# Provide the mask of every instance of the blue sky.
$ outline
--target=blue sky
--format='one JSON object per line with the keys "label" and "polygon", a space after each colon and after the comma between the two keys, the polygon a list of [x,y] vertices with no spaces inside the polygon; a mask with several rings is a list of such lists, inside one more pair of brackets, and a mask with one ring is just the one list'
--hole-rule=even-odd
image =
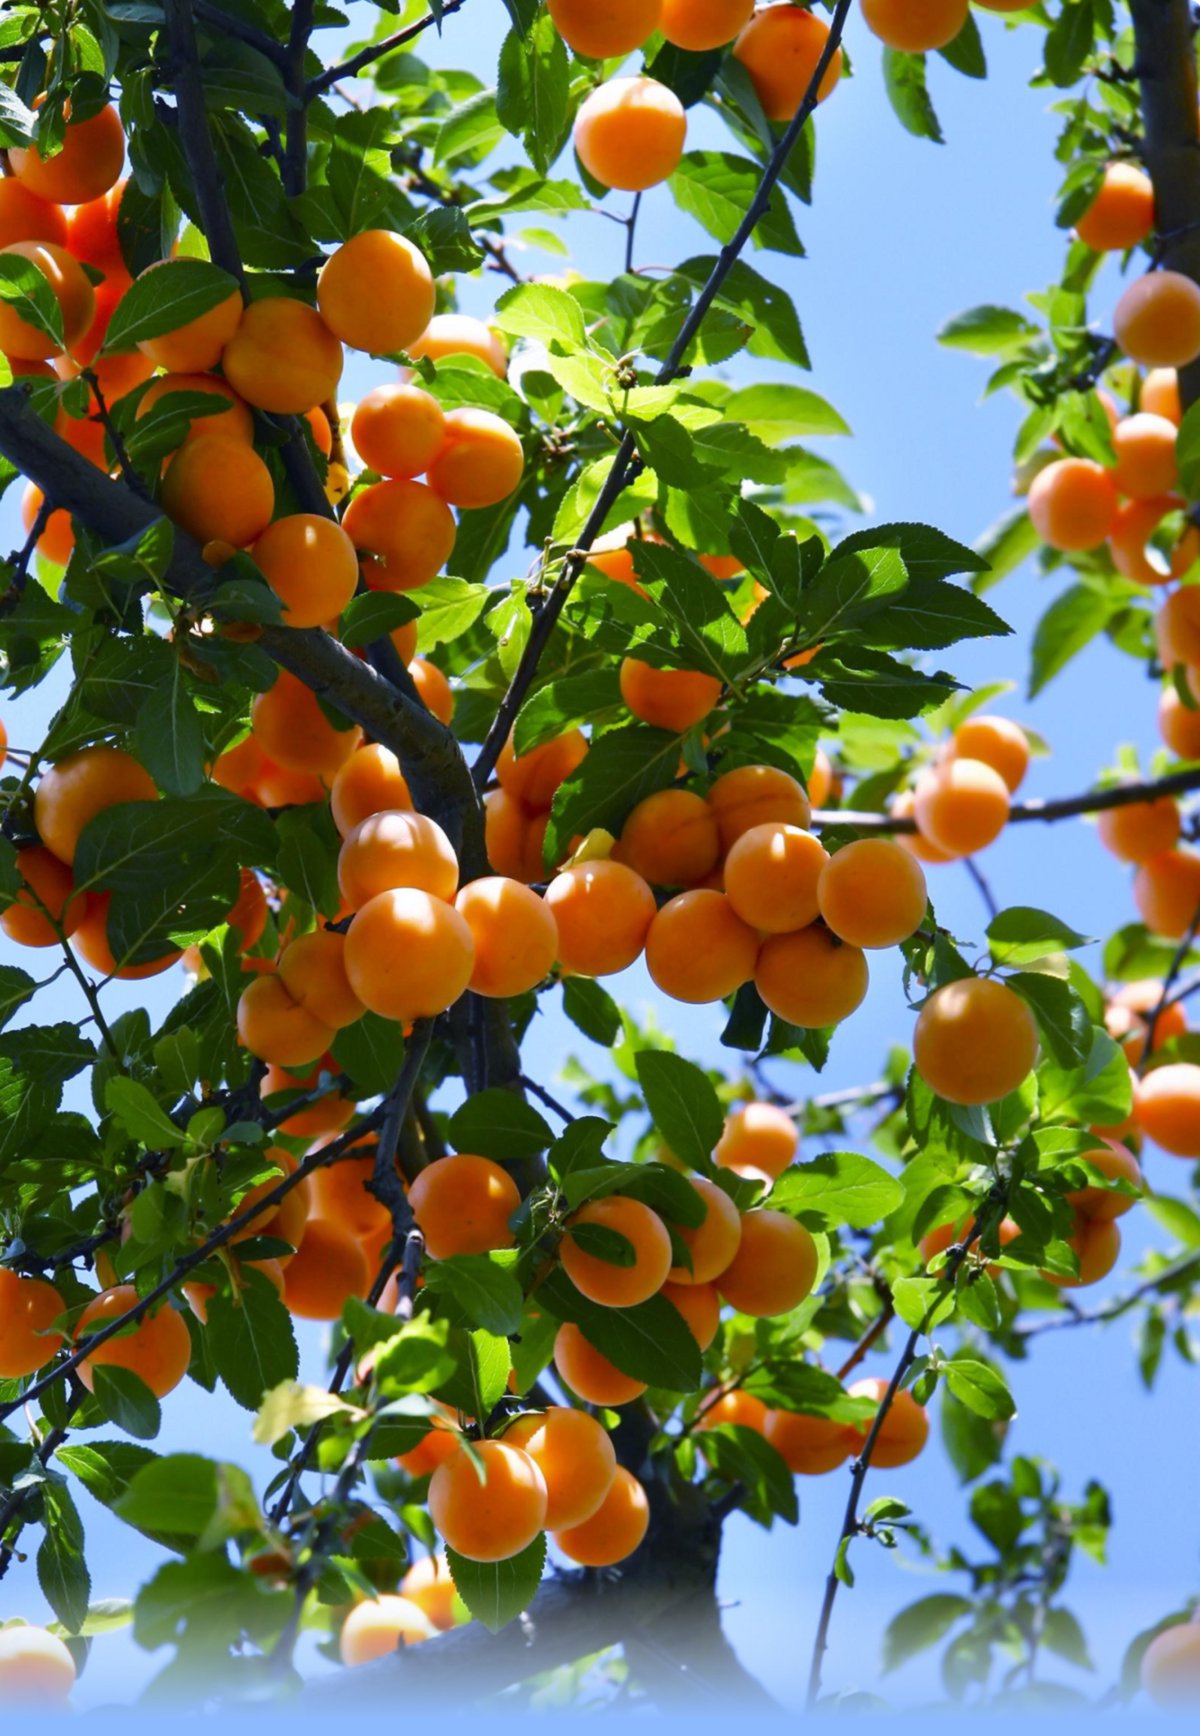
{"label": "blue sky", "polygon": [[[819,111],[816,206],[797,212],[806,260],[763,256],[764,269],[794,294],[814,363],[809,383],[836,404],[855,432],[829,451],[873,501],[871,518],[924,520],[969,543],[1008,506],[1015,405],[1000,399],[980,405],[981,365],[932,341],[947,316],[985,300],[1012,306],[1056,276],[1063,242],[1053,223],[1055,120],[1026,81],[1039,60],[1040,34],[979,13],[992,77],[969,83],[935,60],[930,83],[949,143],[941,148],[903,133],[885,102],[878,47],[854,17],[848,41],[856,72]],[[1169,1359],[1152,1400],[1139,1387],[1125,1321],[1105,1333],[1067,1332],[1044,1338],[1014,1380],[1020,1408],[1011,1445],[1056,1461],[1069,1499],[1095,1474],[1113,1491],[1117,1523],[1107,1571],[1081,1563],[1069,1600],[1085,1625],[1106,1686],[1127,1638],[1197,1588],[1195,1507],[1177,1500],[1194,1479],[1196,1403],[1185,1369]],[[1008,677],[1018,688],[1004,709],[1034,725],[1052,745],[1052,758],[1034,763],[1027,792],[1041,796],[1085,789],[1123,741],[1153,751],[1155,694],[1141,670],[1103,645],[1093,648],[1030,707],[1022,699],[1031,627],[1061,582],[1025,570],[991,596],[1017,637],[955,649],[941,660],[970,685]],[[736,1517],[728,1527],[720,1581],[728,1632],[746,1662],[780,1698],[794,1702],[845,1498],[844,1473],[801,1481],[802,1526],[765,1535]],[[1001,902],[1037,904],[1100,936],[1132,917],[1127,874],[1101,851],[1091,826],[1078,821],[1049,830],[1022,826],[990,849],[983,864]],[[939,1586],[891,1555],[859,1547],[857,1589],[842,1593],[825,1680],[840,1689],[877,1685],[879,1633],[893,1610]],[[822,1081],[793,1074],[795,1090],[836,1088],[874,1077],[889,1042],[909,1040],[898,971],[878,968],[868,1002],[839,1035]],[[940,1540],[975,1545],[952,1472],[936,1447],[908,1470],[872,1475],[869,1494],[899,1493]],[[210,1452],[250,1462],[248,1415],[185,1385],[166,1406],[163,1450],[204,1442]],[[129,1594],[154,1553],[82,1496],[98,1596]],[[686,1053],[729,1062],[716,1043],[720,1013],[662,1004],[639,967],[617,986],[635,1009],[652,1007]],[[448,24],[444,45],[428,44],[429,59],[491,75],[504,9],[496,1]],[[99,1643],[78,1704],[128,1698],[154,1666],[119,1635]],[[644,202],[638,255],[647,263],[686,257],[701,238],[659,189]],[[579,216],[568,230],[575,265],[589,276],[618,271],[621,231],[598,217]],[[933,870],[939,918],[966,938],[979,938],[986,918],[964,870]],[[53,681],[43,693],[4,711],[14,745],[33,745],[60,688]],[[553,1014],[540,1024],[536,1071],[548,1081],[581,1038]],[[43,1614],[29,1568],[0,1583],[0,1617]],[[143,1004],[160,1013],[179,989],[175,976],[111,992],[113,1006]],[[883,1688],[903,1704],[937,1690],[933,1672],[914,1664]],[[1153,1152],[1150,1180],[1163,1191],[1183,1192],[1183,1166]],[[39,1020],[79,1016],[69,986],[58,986],[38,1009]],[[1162,1237],[1143,1213],[1124,1219],[1130,1253]],[[463,297],[481,313],[504,284],[490,276]],[[360,362],[346,376],[348,397],[380,377]],[[0,506],[4,534],[19,543],[12,495]],[[720,129],[702,116],[691,143],[720,143]],[[1102,309],[1113,297],[1118,268],[1110,262],[1101,283]],[[528,254],[523,270],[560,270],[553,257]],[[307,1333],[310,1372],[321,1368],[319,1334]],[[891,1361],[879,1355],[866,1372],[888,1373]]]}

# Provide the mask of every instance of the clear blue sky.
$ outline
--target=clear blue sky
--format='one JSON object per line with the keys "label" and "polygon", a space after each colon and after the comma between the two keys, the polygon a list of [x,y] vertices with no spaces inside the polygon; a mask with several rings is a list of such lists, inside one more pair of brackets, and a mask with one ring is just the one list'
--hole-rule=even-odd
{"label": "clear blue sky", "polygon": [[[885,103],[877,46],[854,18],[848,39],[856,73],[819,112],[816,207],[797,212],[807,260],[763,256],[765,270],[794,294],[814,362],[810,383],[839,407],[855,433],[830,452],[873,501],[872,518],[924,520],[970,542],[1009,504],[1010,448],[1017,410],[1005,400],[978,403],[984,370],[969,358],[937,348],[932,336],[946,316],[984,300],[1012,305],[1056,276],[1062,241],[1053,224],[1055,122],[1026,81],[1039,59],[1040,33],[1007,30],[997,15],[978,14],[992,72],[987,84],[969,83],[935,60],[930,83],[949,143],[942,149],[904,134]],[[1082,1563],[1069,1601],[1083,1620],[1106,1685],[1127,1637],[1194,1591],[1198,1576],[1195,1505],[1177,1498],[1195,1480],[1195,1398],[1178,1363],[1169,1360],[1152,1401],[1138,1385],[1126,1323],[1103,1335],[1075,1331],[1045,1338],[1014,1380],[1021,1411],[1010,1432],[1014,1449],[1045,1454],[1062,1468],[1068,1498],[1098,1475],[1113,1492],[1117,1523],[1107,1572]],[[992,596],[1018,637],[955,650],[941,660],[967,683],[1012,678],[1019,689],[1005,709],[1033,724],[1053,745],[1053,757],[1034,765],[1029,794],[1061,794],[1086,787],[1123,741],[1154,749],[1154,692],[1134,665],[1099,645],[1029,707],[1022,700],[1030,628],[1060,583],[1024,570]],[[739,1518],[729,1524],[720,1581],[727,1630],[743,1659],[782,1700],[795,1701],[845,1496],[844,1473],[801,1481],[802,1526],[765,1535]],[[1090,825],[1077,823],[1045,831],[1024,826],[991,849],[983,863],[1002,903],[1036,903],[1101,936],[1131,918],[1128,878],[1100,849]],[[830,1688],[877,1686],[879,1633],[893,1610],[940,1585],[865,1545],[858,1554],[858,1589],[842,1595],[825,1676]],[[795,1090],[838,1088],[874,1076],[889,1041],[907,1040],[908,1021],[896,973],[879,968],[868,1002],[838,1038],[822,1081],[794,1074]],[[975,1544],[951,1470],[937,1448],[905,1471],[872,1475],[870,1493],[900,1493],[940,1540]],[[248,1415],[187,1385],[167,1405],[161,1449],[194,1446],[251,1463]],[[154,1553],[81,1494],[98,1596],[130,1594]],[[120,1636],[99,1642],[78,1704],[128,1699],[156,1665]],[[653,1006],[686,1052],[728,1063],[716,1042],[719,1013],[661,1004],[639,968],[618,986],[635,1008]],[[448,22],[444,45],[427,48],[429,59],[490,74],[503,18],[496,3]],[[660,189],[644,205],[639,256],[648,263],[683,258],[703,241]],[[589,276],[616,272],[620,232],[599,217],[580,216],[569,228],[574,263]],[[975,939],[985,924],[978,897],[961,868],[946,868],[932,883],[941,921]],[[14,745],[33,745],[59,687],[51,682],[43,694],[4,711]],[[581,1038],[554,1016],[542,1022],[538,1072],[547,1079]],[[0,1583],[0,1617],[44,1613],[28,1569]],[[160,1013],[179,990],[175,976],[111,993],[113,1006],[142,1004]],[[932,1673],[915,1664],[883,1686],[902,1704],[937,1691]],[[1150,1179],[1164,1191],[1183,1192],[1184,1167],[1153,1153]],[[65,986],[37,1008],[40,1021],[81,1012]],[[1137,1214],[1124,1220],[1130,1251],[1161,1234]],[[490,276],[464,299],[482,312],[503,282]],[[2,506],[4,533],[16,540],[14,494]],[[525,270],[559,270],[554,258],[530,255]],[[702,119],[693,142],[718,142],[720,132]],[[320,1374],[317,1333],[309,1335],[309,1372]],[[358,366],[346,382],[352,396],[370,372]],[[1108,265],[1101,294],[1111,298],[1117,267]],[[868,1372],[891,1371],[882,1356]]]}

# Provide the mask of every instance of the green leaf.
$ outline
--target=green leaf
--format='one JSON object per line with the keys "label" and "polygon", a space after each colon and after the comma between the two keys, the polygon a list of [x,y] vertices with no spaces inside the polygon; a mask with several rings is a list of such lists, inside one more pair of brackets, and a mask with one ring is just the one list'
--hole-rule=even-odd
{"label": "green leaf", "polygon": [[856,550],[840,556],[836,550],[812,583],[802,593],[797,625],[804,645],[822,644],[839,634],[848,633],[907,587],[908,574],[903,558],[895,548],[883,547],[861,552]]}
{"label": "green leaf", "polygon": [[[694,150],[686,152],[667,183],[677,205],[723,245],[731,242],[756,195],[762,175],[762,166],[728,151]],[[751,238],[754,245],[798,257],[803,253],[784,195],[776,190],[766,214],[757,224]]]}
{"label": "green leaf", "polygon": [[1079,1621],[1071,1611],[1061,1606],[1047,1610],[1042,1631],[1042,1644],[1080,1669],[1094,1671],[1096,1667],[1089,1651],[1087,1641]]}
{"label": "green leaf", "polygon": [[724,1114],[715,1089],[707,1075],[693,1063],[667,1051],[644,1049],[636,1054],[637,1076],[648,1110],[658,1132],[673,1154],[683,1163],[704,1174],[712,1173],[712,1154],[724,1130]]}
{"label": "green leaf", "polygon": [[32,261],[15,254],[0,255],[0,300],[6,304],[14,315],[60,350],[64,347],[64,337],[62,309],[46,275]]}
{"label": "green leaf", "polygon": [[175,1124],[145,1086],[123,1075],[109,1079],[105,1087],[105,1101],[131,1138],[151,1149],[174,1149],[186,1144],[186,1135]]}
{"label": "green leaf", "polygon": [[112,354],[132,350],[142,341],[159,337],[203,316],[239,290],[235,278],[207,260],[181,257],[162,262],[136,279],[117,304],[105,336],[104,354]]}
{"label": "green leaf", "polygon": [[380,592],[369,592],[350,601],[339,618],[338,635],[344,645],[351,649],[366,646],[389,635],[404,624],[419,618],[420,610],[412,598],[402,595]]}
{"label": "green leaf", "polygon": [[356,1097],[385,1094],[393,1088],[403,1065],[404,1041],[401,1027],[394,1021],[369,1012],[338,1032],[331,1051],[338,1068],[345,1072],[354,1084]]}
{"label": "green leaf", "polygon": [[1058,673],[1106,627],[1119,604],[1105,592],[1089,585],[1080,584],[1069,587],[1061,593],[1043,614],[1035,630],[1032,644],[1029,698],[1036,697]]}
{"label": "green leaf", "polygon": [[1018,972],[1006,979],[1006,986],[1021,996],[1034,1011],[1044,1041],[1059,1064],[1070,1068],[1083,1064],[1092,1049],[1093,1027],[1081,997],[1061,978],[1029,972]]}
{"label": "green leaf", "polygon": [[885,46],[883,57],[885,86],[892,107],[903,127],[912,134],[940,143],[944,142],[939,122],[927,90],[925,55],[904,53]]}
{"label": "green leaf", "polygon": [[526,31],[510,30],[501,47],[496,104],[497,115],[504,128],[520,137],[536,170],[545,176],[565,141],[569,109],[569,64],[566,46],[548,14],[540,12]]}
{"label": "green leaf", "polygon": [[969,1613],[973,1607],[969,1599],[955,1594],[936,1593],[925,1597],[901,1610],[889,1623],[883,1637],[883,1668],[885,1673],[892,1671],[908,1658],[932,1646],[945,1636],[961,1617]]}
{"label": "green leaf", "polygon": [[890,1215],[903,1202],[904,1190],[900,1181],[870,1159],[853,1152],[843,1151],[823,1154],[811,1160],[790,1166],[776,1183],[769,1196],[769,1206],[795,1214],[821,1213],[830,1223],[865,1229]]}
{"label": "green leaf", "polygon": [[155,1438],[161,1426],[161,1408],[150,1388],[137,1375],[122,1367],[97,1365],[93,1370],[93,1391],[98,1404],[104,1415],[127,1433],[138,1439],[147,1440]]}
{"label": "green leaf", "polygon": [[497,1632],[525,1611],[533,1601],[541,1582],[546,1556],[546,1538],[541,1534],[518,1554],[500,1562],[484,1563],[468,1560],[447,1547],[446,1557],[455,1588],[472,1615],[491,1632]]}
{"label": "green leaf", "polygon": [[553,680],[536,692],[521,708],[514,727],[514,745],[516,753],[523,755],[583,724],[600,724],[618,717],[622,703],[617,668],[611,666]]}
{"label": "green leaf", "polygon": [[1147,1192],[1143,1202],[1146,1210],[1173,1236],[1187,1248],[1200,1248],[1200,1215],[1187,1202],[1156,1192]]}
{"label": "green leaf", "polygon": [[567,354],[587,348],[586,328],[582,309],[577,299],[567,291],[549,285],[523,284],[514,287],[499,298],[493,317],[496,325],[508,334],[535,339],[547,345],[557,342]]}
{"label": "green leaf", "polygon": [[981,79],[987,76],[986,59],[978,26],[973,14],[968,13],[966,22],[956,37],[938,51],[947,62],[967,77]]}
{"label": "green leaf", "polygon": [[1003,1555],[1015,1548],[1024,1528],[1024,1519],[1017,1495],[1009,1484],[997,1480],[982,1486],[974,1491],[970,1504],[970,1513],[973,1522],[981,1532]]}
{"label": "green leaf", "polygon": [[460,1256],[426,1263],[424,1273],[427,1290],[452,1300],[470,1325],[501,1337],[512,1335],[520,1329],[523,1304],[521,1287],[512,1273],[485,1254]]}
{"label": "green leaf", "polygon": [[1130,1114],[1132,1099],[1128,1061],[1118,1044],[1103,1030],[1094,1027],[1091,1048],[1082,1067],[1063,1068],[1052,1055],[1044,1058],[1038,1069],[1040,1114],[1045,1121],[1060,1116],[1084,1125],[1115,1126]]}
{"label": "green leaf", "polygon": [[777,1515],[791,1525],[799,1522],[799,1505],[792,1475],[780,1454],[762,1435],[745,1426],[720,1424],[703,1430],[702,1449],[705,1458],[717,1473],[734,1485],[741,1485],[743,1505],[763,1524]]}
{"label": "green leaf", "polygon": [[949,1389],[958,1400],[978,1415],[991,1420],[1008,1420],[1016,1414],[1016,1405],[1002,1376],[990,1365],[966,1356],[957,1356],[943,1364],[942,1372]]}
{"label": "green leaf", "polygon": [[839,413],[815,392],[795,385],[762,383],[746,387],[731,394],[721,407],[728,415],[746,426],[761,440],[770,445],[777,445],[786,440],[816,435],[849,435],[851,430]]}
{"label": "green leaf", "polygon": [[978,590],[988,589],[1015,571],[1041,547],[1041,541],[1025,508],[1021,505],[1011,509],[985,531],[975,543],[976,552],[987,562],[988,571],[985,579],[976,584]]}
{"label": "green leaf", "polygon": [[299,1357],[291,1316],[271,1283],[261,1274],[246,1271],[237,1300],[220,1290],[208,1300],[206,1340],[218,1374],[233,1398],[248,1410],[257,1411],[265,1395],[280,1383],[298,1376]]}
{"label": "green leaf", "polygon": [[673,784],[679,763],[680,736],[639,724],[609,730],[593,741],[586,757],[560,787],[554,798],[546,848],[551,859],[562,851],[571,838],[601,826],[617,834],[631,809],[646,797]]}
{"label": "green leaf", "polygon": [[1001,964],[1026,964],[1058,952],[1074,950],[1093,943],[1088,937],[1082,935],[1049,913],[1030,907],[1013,907],[1003,911],[989,923],[987,934],[993,958]]}
{"label": "green leaf", "polygon": [[[740,318],[750,331],[747,346],[751,354],[808,368],[810,361],[792,295],[773,284],[739,259],[727,274],[714,300],[714,307]],[[707,281],[718,261],[711,256],[699,256],[688,260],[678,267],[677,275],[699,290]]]}
{"label": "green leaf", "polygon": [[980,305],[955,316],[944,324],[937,333],[937,340],[943,345],[983,356],[1002,355],[1019,350],[1027,343],[1039,336],[1039,328],[1018,311],[992,305]]}
{"label": "green leaf", "polygon": [[1096,20],[1091,0],[1065,0],[1063,5],[1047,36],[1044,51],[1046,72],[1054,85],[1065,88],[1076,82],[1088,57],[1094,52]]}
{"label": "green leaf", "polygon": [[84,1528],[70,1491],[61,1480],[50,1478],[42,1486],[45,1532],[38,1549],[36,1562],[38,1582],[44,1596],[69,1633],[78,1633],[86,1617],[91,1591],[91,1581],[84,1553]]}
{"label": "green leaf", "polygon": [[515,1092],[495,1088],[473,1094],[450,1119],[447,1128],[448,1140],[457,1151],[474,1153],[502,1161],[518,1161],[535,1156],[553,1143],[554,1132],[542,1116]]}
{"label": "green leaf", "polygon": [[34,979],[26,972],[14,966],[0,966],[0,1027],[7,1023],[32,997],[38,987]]}
{"label": "green leaf", "polygon": [[133,1474],[125,1489],[112,1504],[115,1513],[127,1523],[151,1536],[170,1532],[179,1537],[193,1540],[205,1534],[216,1512],[219,1497],[218,1474],[222,1468],[214,1461],[194,1453],[180,1453],[150,1460]]}
{"label": "green leaf", "polygon": [[608,1049],[616,1042],[621,1030],[621,1015],[616,1003],[600,985],[591,979],[568,976],[563,982],[563,1011],[582,1033],[592,1041]]}
{"label": "green leaf", "polygon": [[1200,491],[1200,403],[1193,404],[1186,410],[1177,435],[1176,450],[1180,487],[1188,499],[1194,498]]}
{"label": "green leaf", "polygon": [[630,1309],[605,1308],[586,1299],[558,1267],[536,1289],[537,1302],[557,1318],[577,1324],[591,1344],[628,1376],[669,1392],[694,1391],[701,1379],[701,1362],[698,1344],[677,1310],[660,1294]]}

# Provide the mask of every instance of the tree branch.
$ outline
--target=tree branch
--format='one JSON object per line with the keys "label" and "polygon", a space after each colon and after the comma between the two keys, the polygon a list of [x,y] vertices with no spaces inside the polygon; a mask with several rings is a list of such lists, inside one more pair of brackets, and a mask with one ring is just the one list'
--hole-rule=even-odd
{"label": "tree branch", "polygon": [[1015,1330],[1014,1336],[1024,1341],[1045,1333],[1107,1323],[1129,1312],[1147,1297],[1164,1291],[1177,1282],[1200,1274],[1200,1252],[1193,1251],[1173,1263],[1129,1292],[1098,1309],[1088,1311],[1077,1309],[1052,1315],[1029,1326]]}
{"label": "tree branch", "polygon": [[192,174],[202,226],[213,262],[234,276],[245,293],[245,276],[229,205],[223,189],[208,124],[203,77],[190,0],[163,0],[173,63],[174,83],[181,142]]}
{"label": "tree branch", "polygon": [[293,101],[286,118],[286,138],[282,171],[284,190],[289,196],[296,196],[303,192],[307,177],[307,157],[308,141],[307,124],[309,99],[305,85],[305,67],[314,17],[314,0],[293,0],[292,17],[286,56],[285,81]]}
{"label": "tree branch", "polygon": [[440,28],[441,19],[462,9],[467,0],[443,0],[440,10],[441,16],[431,11],[410,25],[388,37],[367,46],[346,60],[328,68],[308,82],[305,92],[305,100],[309,102],[322,95],[341,80],[355,76],[367,66],[411,42],[435,24]]}

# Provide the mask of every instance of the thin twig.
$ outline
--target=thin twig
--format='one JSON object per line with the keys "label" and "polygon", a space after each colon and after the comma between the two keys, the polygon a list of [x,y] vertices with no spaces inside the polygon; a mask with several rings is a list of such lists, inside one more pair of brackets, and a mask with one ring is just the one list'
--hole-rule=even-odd
{"label": "thin twig", "polygon": [[895,1314],[894,1305],[889,1296],[880,1313],[863,1334],[849,1356],[835,1374],[838,1381],[844,1383],[851,1372],[861,1363],[872,1348],[885,1333]]}
{"label": "thin twig", "polygon": [[1186,963],[1200,927],[1200,904],[1198,904],[1186,931],[1179,944],[1163,981],[1158,999],[1147,1019],[1140,1064],[1144,1066],[1153,1052],[1155,1035],[1159,1022],[1171,1000],[1172,991]]}
{"label": "thin twig", "polygon": [[973,857],[969,856],[962,859],[967,872],[980,894],[990,919],[994,920],[999,913],[999,906],[987,879],[978,867]]}
{"label": "thin twig", "polygon": [[[1050,799],[1034,799],[1012,806],[1008,824],[1039,822],[1050,823],[1063,819],[1151,801],[1162,797],[1190,793],[1200,788],[1200,766],[1194,766],[1156,779],[1092,789],[1075,796]],[[886,813],[836,809],[814,811],[811,822],[815,828],[839,827],[885,834],[913,833],[918,829],[913,818]]]}
{"label": "thin twig", "polygon": [[343,79],[356,76],[367,66],[411,42],[435,24],[440,28],[441,19],[461,10],[467,0],[445,0],[440,9],[441,17],[431,11],[410,25],[379,41],[365,47],[346,60],[326,69],[309,81],[305,93],[305,101],[310,102]]}
{"label": "thin twig", "polygon": [[98,378],[93,368],[82,368],[80,377],[86,382],[96,407],[96,415],[111,443],[123,481],[135,492],[148,501],[152,498],[150,489],[131,461],[123,438],[113,419]]}
{"label": "thin twig", "polygon": [[308,133],[307,129],[309,97],[306,92],[305,67],[314,18],[315,0],[293,0],[292,17],[286,56],[285,81],[293,100],[286,117],[284,158],[282,172],[284,191],[290,196],[297,196],[304,191],[307,175]]}
{"label": "thin twig", "polygon": [[1015,1331],[1014,1336],[1023,1341],[1049,1332],[1107,1323],[1129,1312],[1148,1296],[1159,1293],[1178,1280],[1189,1278],[1200,1271],[1200,1251],[1193,1251],[1144,1281],[1129,1292],[1098,1309],[1088,1311],[1076,1309],[1063,1313],[1057,1313]]}
{"label": "thin twig", "polygon": [[540,1101],[568,1125],[575,1121],[575,1115],[555,1099],[553,1095],[528,1075],[521,1074],[518,1082],[523,1088]]}

